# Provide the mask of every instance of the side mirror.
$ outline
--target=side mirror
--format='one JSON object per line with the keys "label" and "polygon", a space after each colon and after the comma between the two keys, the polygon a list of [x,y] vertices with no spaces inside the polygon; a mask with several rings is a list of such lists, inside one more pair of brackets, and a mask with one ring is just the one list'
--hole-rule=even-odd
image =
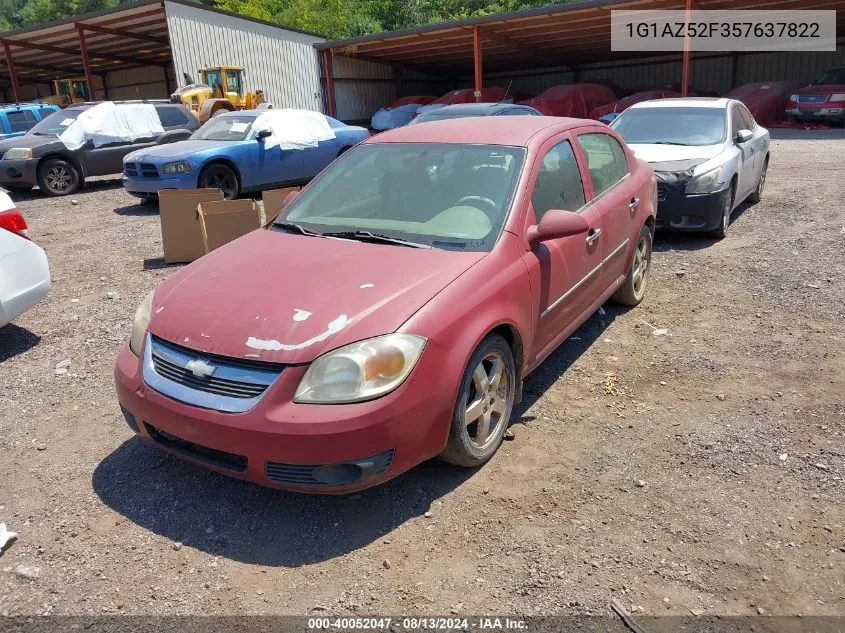
{"label": "side mirror", "polygon": [[260,140],[268,137],[272,135],[272,131],[268,129],[262,129],[257,132],[256,137],[256,138]]}
{"label": "side mirror", "polygon": [[556,210],[549,210],[543,217],[539,225],[533,225],[528,229],[527,238],[531,245],[548,240],[588,233],[590,227],[582,215],[570,211]]}
{"label": "side mirror", "polygon": [[283,209],[287,207],[300,195],[301,191],[295,190],[289,192],[285,197],[283,205]]}
{"label": "side mirror", "polygon": [[190,138],[192,134],[192,132],[188,130],[174,130],[166,131],[156,139],[156,144],[161,145],[186,140]]}
{"label": "side mirror", "polygon": [[742,129],[737,131],[735,138],[735,142],[738,144],[744,143],[752,139],[752,132],[746,129]]}

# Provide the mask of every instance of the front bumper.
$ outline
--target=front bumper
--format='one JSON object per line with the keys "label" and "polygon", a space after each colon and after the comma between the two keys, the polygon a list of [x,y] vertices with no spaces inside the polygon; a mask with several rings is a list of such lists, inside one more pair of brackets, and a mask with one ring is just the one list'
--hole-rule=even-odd
{"label": "front bumper", "polygon": [[686,183],[682,182],[672,184],[661,181],[658,177],[658,200],[656,220],[656,228],[661,230],[684,231],[708,231],[716,229],[721,225],[722,217],[726,196],[730,196],[730,189],[708,194],[699,194],[687,195],[684,190]]}
{"label": "front bumper", "polygon": [[165,189],[192,189],[197,187],[197,175],[193,172],[169,177],[148,178],[140,177],[133,177],[122,174],[122,182],[126,191],[132,195],[142,198],[154,198],[158,197],[158,191]]}
{"label": "front bumper", "polygon": [[0,184],[16,187],[35,187],[37,184],[37,171],[38,159],[14,159],[10,160],[3,158],[0,162]]}
{"label": "front bumper", "polygon": [[411,377],[396,391],[376,400],[354,404],[320,405],[292,403],[292,397],[308,366],[288,365],[251,410],[241,413],[226,413],[183,403],[154,390],[143,380],[141,360],[125,345],[118,356],[115,373],[117,395],[126,420],[141,439],[177,456],[220,473],[272,487],[302,492],[343,493],[377,485],[440,453],[445,445],[452,414],[453,397],[444,398],[439,386],[443,381],[443,359],[437,352],[421,358]]}

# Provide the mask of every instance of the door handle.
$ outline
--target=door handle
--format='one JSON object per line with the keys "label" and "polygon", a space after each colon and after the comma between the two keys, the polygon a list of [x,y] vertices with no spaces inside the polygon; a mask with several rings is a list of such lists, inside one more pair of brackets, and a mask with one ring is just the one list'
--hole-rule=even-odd
{"label": "door handle", "polygon": [[601,229],[596,228],[591,230],[586,239],[587,244],[591,245],[600,237],[601,233]]}
{"label": "door handle", "polygon": [[629,204],[629,208],[632,212],[636,210],[639,206],[640,202],[640,198],[635,197],[633,198],[632,198]]}

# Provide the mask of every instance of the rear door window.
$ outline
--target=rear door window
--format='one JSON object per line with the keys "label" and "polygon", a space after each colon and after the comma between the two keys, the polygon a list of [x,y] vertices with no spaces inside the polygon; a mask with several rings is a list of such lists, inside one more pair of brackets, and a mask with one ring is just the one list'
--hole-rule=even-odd
{"label": "rear door window", "polygon": [[573,149],[569,141],[564,141],[549,149],[538,172],[531,200],[538,225],[543,217],[549,210],[559,210],[576,211],[585,205],[585,195],[581,175]]}
{"label": "rear door window", "polygon": [[578,141],[582,148],[587,160],[587,165],[593,184],[596,197],[608,190],[627,175],[628,171],[627,157],[620,143],[614,138],[607,134],[601,133],[587,133],[578,136]]}
{"label": "rear door window", "polygon": [[41,108],[38,110],[38,114],[41,120],[42,120],[54,113],[54,112],[58,111],[50,108],[49,108]]}
{"label": "rear door window", "polygon": [[10,126],[10,130],[12,133],[29,131],[37,122],[34,114],[28,110],[21,110],[19,111],[11,111],[6,113],[7,118]]}

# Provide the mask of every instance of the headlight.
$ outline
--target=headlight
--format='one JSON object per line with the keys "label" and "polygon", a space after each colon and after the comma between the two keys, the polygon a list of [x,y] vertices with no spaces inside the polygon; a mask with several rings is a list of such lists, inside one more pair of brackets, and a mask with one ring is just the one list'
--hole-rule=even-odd
{"label": "headlight", "polygon": [[696,177],[687,182],[685,190],[686,194],[703,194],[717,192],[724,188],[725,183],[719,180],[721,169],[721,165]]}
{"label": "headlight", "polygon": [[797,102],[798,102],[799,98],[798,94],[793,94],[791,95],[790,96],[790,101]]}
{"label": "headlight", "polygon": [[845,101],[845,93],[836,93],[831,95],[830,100],[833,101]]}
{"label": "headlight", "polygon": [[143,347],[144,340],[149,322],[151,317],[151,312],[153,296],[153,290],[143,300],[135,312],[129,346],[131,351],[140,358]]}
{"label": "headlight", "polygon": [[4,158],[5,159],[13,160],[18,159],[28,159],[32,158],[32,148],[11,148],[5,153]]}
{"label": "headlight", "polygon": [[167,174],[186,173],[192,171],[191,166],[188,162],[183,160],[184,161],[179,161],[165,164],[162,168],[162,173]]}
{"label": "headlight", "polygon": [[419,336],[406,334],[391,334],[354,343],[327,353],[313,362],[302,379],[293,399],[297,403],[347,403],[373,399],[384,395],[398,388],[412,371],[422,352],[427,339]]}

